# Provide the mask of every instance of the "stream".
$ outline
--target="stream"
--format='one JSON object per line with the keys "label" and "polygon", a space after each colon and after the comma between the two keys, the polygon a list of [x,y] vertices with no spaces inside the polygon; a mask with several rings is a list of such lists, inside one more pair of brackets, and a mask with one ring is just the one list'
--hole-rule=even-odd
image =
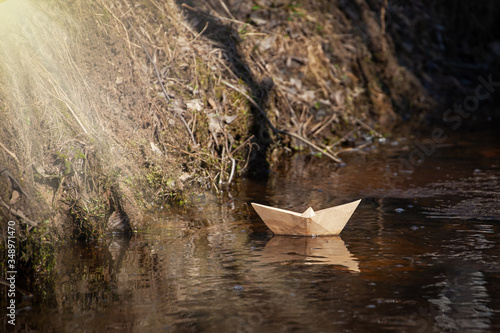
{"label": "stream", "polygon": [[[55,332],[412,332],[500,332],[500,252],[498,248],[500,219],[500,149],[496,132],[481,131],[458,134],[427,154],[410,170],[401,166],[412,154],[411,141],[386,141],[359,151],[342,153],[346,166],[339,168],[326,159],[304,154],[297,154],[285,159],[271,171],[269,179],[264,182],[241,180],[227,188],[222,196],[202,195],[190,198],[196,209],[177,208],[161,210],[150,217],[148,228],[136,233],[129,239],[111,236],[99,242],[67,244],[56,248],[56,277],[53,285],[18,303],[18,327]],[[357,199],[363,200],[339,237],[298,238],[272,235],[249,204],[255,202],[301,212],[308,208],[322,209]]]}

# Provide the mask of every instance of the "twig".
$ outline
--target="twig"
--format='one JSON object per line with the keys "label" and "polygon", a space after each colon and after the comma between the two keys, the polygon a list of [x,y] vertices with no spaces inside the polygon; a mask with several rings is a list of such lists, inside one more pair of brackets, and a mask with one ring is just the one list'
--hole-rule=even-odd
{"label": "twig", "polygon": [[193,42],[201,36],[205,31],[208,27],[209,23],[207,22],[204,28],[196,35],[195,36],[192,40],[187,43],[187,45],[191,44]]}
{"label": "twig", "polygon": [[282,131],[284,135],[285,134],[291,136],[307,144],[318,151],[323,153],[326,156],[338,163],[342,163],[342,160],[326,151],[326,150],[319,147],[310,141],[303,137],[295,133],[291,132]]}
{"label": "twig", "polygon": [[218,176],[219,178],[220,173],[220,172],[216,174],[213,180],[210,176],[209,174],[209,177],[210,179],[214,188],[215,188],[217,195],[219,192],[219,190],[215,182],[215,180]]}
{"label": "twig", "polygon": [[221,159],[220,172],[219,183],[219,187],[221,187],[223,182],[223,177],[225,173],[224,171],[225,169],[225,157],[224,159],[225,152],[225,148],[223,148],[222,151]]}
{"label": "twig", "polygon": [[20,163],[16,155],[12,152],[4,145],[0,142],[0,147],[4,149],[8,155],[9,154],[12,158],[14,158],[18,164],[20,164]]}
{"label": "twig", "polygon": [[7,168],[0,166],[0,176],[3,176],[9,179],[11,183],[11,188],[12,190],[16,190],[25,196],[29,198],[31,198],[30,197],[23,188],[17,180],[9,171]]}
{"label": "twig", "polygon": [[1,198],[0,199],[0,204],[5,207],[8,211],[10,213],[15,216],[19,218],[23,221],[32,226],[37,226],[38,224],[37,222],[33,221],[25,216],[23,212],[14,208],[13,208],[9,205]]}
{"label": "twig", "polygon": [[355,117],[354,118],[358,124],[364,127],[369,130],[369,131],[374,133],[377,137],[382,138],[383,138],[383,135],[382,135],[377,131],[359,119],[360,118]]}
{"label": "twig", "polygon": [[283,130],[277,129],[271,122],[265,113],[265,111],[247,94],[240,89],[236,87],[228,82],[224,80],[220,81],[227,86],[235,90],[240,93],[247,98],[250,103],[256,107],[265,119],[268,125],[275,133],[280,134],[291,136],[305,143],[311,147],[321,152],[326,156],[338,163],[343,163],[340,159],[332,154],[328,153],[326,150],[322,149],[310,141],[303,137],[295,133],[290,132]]}
{"label": "twig", "polygon": [[78,117],[77,116],[76,114],[73,110],[69,105],[69,104],[65,102],[65,104],[68,108],[83,130],[85,134],[88,134],[87,130],[85,128]]}
{"label": "twig", "polygon": [[[153,66],[159,83],[162,89],[164,97],[168,104],[172,102],[169,97],[165,87],[162,81],[160,73],[157,67],[156,63],[152,58],[149,52],[145,46],[141,37],[133,27],[129,20],[127,20],[128,24],[132,29],[138,39],[139,39],[141,46],[145,52],[149,60]],[[194,145],[197,145],[196,141],[193,134],[186,121],[182,115],[179,108],[172,104],[174,107],[176,115],[180,118],[187,130]]]}
{"label": "twig", "polygon": [[290,112],[291,117],[290,118],[293,124],[296,126],[298,125],[297,118],[297,117],[294,110],[293,109],[290,104],[288,98],[283,91],[283,89],[279,86],[281,85],[277,85],[277,90],[281,96],[283,100],[287,106]]}
{"label": "twig", "polygon": [[105,5],[103,1],[99,1],[99,2],[114,18],[117,21],[121,24],[124,30],[128,44],[129,49],[132,54],[132,49],[130,45],[131,43],[128,33],[128,32],[125,26],[121,20],[116,17],[114,13]]}
{"label": "twig", "polygon": [[252,135],[242,143],[236,148],[232,151],[230,152],[233,157],[235,153],[243,147],[254,138],[254,135]]}
{"label": "twig", "polygon": [[230,176],[228,180],[227,184],[230,184],[234,175],[234,174],[236,163],[235,159],[231,157],[230,159],[231,159],[232,164]]}
{"label": "twig", "polygon": [[381,7],[380,15],[381,29],[381,34],[383,38],[385,34],[385,19],[386,9],[388,6],[388,0],[383,0],[383,3]]}
{"label": "twig", "polygon": [[199,14],[205,15],[215,19],[223,20],[231,22],[240,24],[244,25],[248,24],[246,22],[240,21],[234,18],[228,18],[218,15],[214,9],[215,14],[216,15],[212,14],[197,10],[197,9],[190,6],[184,3],[181,6],[187,9],[195,12]]}
{"label": "twig", "polygon": [[337,115],[334,113],[331,117],[323,121],[318,123],[311,128],[310,132],[312,136],[314,136],[320,133],[332,122],[337,118]]}
{"label": "twig", "polygon": [[242,173],[245,169],[246,171],[247,166],[249,165],[251,153],[252,153],[252,144],[249,145],[248,153],[245,164],[241,169],[241,171]]}
{"label": "twig", "polygon": [[226,12],[231,18],[231,19],[236,20],[236,19],[229,10],[225,3],[221,0],[219,0],[220,3],[223,8]]}
{"label": "twig", "polygon": [[351,148],[346,148],[341,150],[337,152],[338,154],[347,152],[358,151],[362,149],[363,149],[373,143],[369,142],[367,142],[357,147]]}
{"label": "twig", "polygon": [[228,74],[231,74],[235,80],[239,80],[239,77],[226,65],[222,59],[217,57],[218,58],[216,58],[223,67],[227,69],[226,70],[230,73]]}
{"label": "twig", "polygon": [[[33,294],[29,292],[22,289],[20,289],[16,284],[16,286],[15,290],[22,294],[24,296],[33,297]],[[12,286],[11,285],[11,283],[6,281],[2,279],[0,280],[0,284],[4,285],[8,287]]]}
{"label": "twig", "polygon": [[328,150],[337,145],[341,144],[344,139],[345,139],[353,133],[359,129],[360,128],[356,128],[350,131],[346,134],[343,136],[338,140],[332,144],[328,146],[327,147]]}
{"label": "twig", "polygon": [[163,143],[164,145],[172,148],[178,150],[183,153],[191,156],[195,156],[205,162],[209,162],[205,160],[199,155],[205,155],[210,158],[213,159],[221,160],[221,158],[213,155],[214,154],[210,154],[201,152],[192,153],[185,150],[181,148],[175,146],[168,143]]}
{"label": "twig", "polygon": [[[78,123],[86,135],[88,133],[82,122],[80,120],[74,111],[69,105],[69,104],[57,95],[49,91],[47,91],[47,92],[62,103],[64,103],[70,111],[70,112]],[[54,85],[55,90],[56,88],[56,93],[58,93],[68,98],[66,94],[64,92],[59,85]],[[60,113],[62,112],[58,110],[59,114]],[[95,131],[94,129],[94,133],[96,133]]]}

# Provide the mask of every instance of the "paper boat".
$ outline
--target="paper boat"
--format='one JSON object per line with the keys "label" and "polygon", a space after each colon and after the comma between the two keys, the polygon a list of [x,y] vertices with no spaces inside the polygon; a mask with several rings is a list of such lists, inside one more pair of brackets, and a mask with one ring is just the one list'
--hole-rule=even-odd
{"label": "paper boat", "polygon": [[361,199],[353,202],[321,210],[316,212],[310,207],[303,214],[281,209],[254,203],[251,204],[261,218],[274,234],[281,235],[310,236],[332,236],[339,235],[359,204]]}
{"label": "paper boat", "polygon": [[348,250],[340,236],[322,237],[313,238],[307,237],[285,237],[275,236],[269,240],[260,253],[259,261],[268,263],[294,262],[302,262],[307,265],[329,265],[342,266],[353,272],[359,272],[359,265],[357,260]]}

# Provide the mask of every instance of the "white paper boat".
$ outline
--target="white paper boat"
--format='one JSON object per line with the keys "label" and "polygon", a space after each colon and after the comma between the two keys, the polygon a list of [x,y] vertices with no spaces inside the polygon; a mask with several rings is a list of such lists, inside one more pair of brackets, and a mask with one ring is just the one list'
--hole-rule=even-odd
{"label": "white paper boat", "polygon": [[359,204],[361,199],[353,202],[321,210],[316,212],[310,207],[302,214],[278,208],[271,207],[254,203],[251,204],[261,218],[274,234],[281,235],[308,236],[332,236],[339,235]]}

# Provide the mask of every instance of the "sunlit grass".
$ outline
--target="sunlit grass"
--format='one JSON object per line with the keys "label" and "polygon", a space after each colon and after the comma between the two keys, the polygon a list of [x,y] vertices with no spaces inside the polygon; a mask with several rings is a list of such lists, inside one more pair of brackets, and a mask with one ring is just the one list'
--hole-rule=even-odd
{"label": "sunlit grass", "polygon": [[26,0],[9,0],[0,4],[0,95],[5,104],[7,114],[2,125],[11,138],[15,138],[16,151],[22,152],[21,161],[26,165],[43,159],[44,145],[50,144],[60,148],[64,143],[76,138],[84,139],[86,137],[99,140],[100,135],[96,129],[98,116],[96,108],[92,108],[92,94],[72,56],[72,50],[76,47],[69,29],[73,24],[71,18],[57,11],[44,2],[33,3]]}
{"label": "sunlit grass", "polygon": [[[112,142],[103,128],[96,100],[100,95],[91,89],[75,60],[79,47],[79,15],[66,9],[65,4],[57,4],[52,1],[9,0],[0,3],[0,113],[2,118],[0,122],[0,142],[5,151],[9,150],[15,163],[0,150],[0,165],[6,166],[29,186],[35,185],[45,202],[55,210],[60,210],[64,202],[73,207],[84,198],[101,196],[102,188],[101,183],[106,181],[106,176],[113,167],[115,158],[102,169],[100,163],[102,156],[111,156],[110,147]],[[74,184],[74,190],[63,194],[62,189],[64,183]],[[93,168],[99,168],[103,173],[89,172]],[[80,9],[75,4],[72,9]]]}

